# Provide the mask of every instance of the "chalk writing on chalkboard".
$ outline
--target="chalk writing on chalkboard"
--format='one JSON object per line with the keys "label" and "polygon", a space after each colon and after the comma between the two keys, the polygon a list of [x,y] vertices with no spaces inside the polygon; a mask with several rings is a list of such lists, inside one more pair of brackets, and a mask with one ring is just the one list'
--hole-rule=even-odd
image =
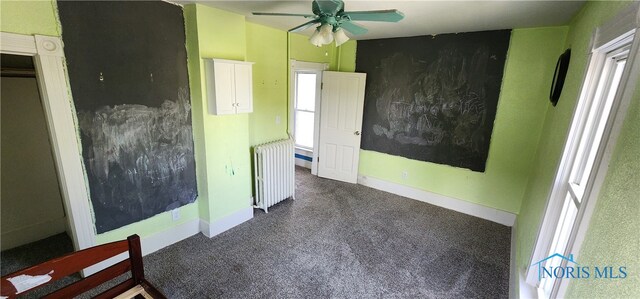
{"label": "chalk writing on chalkboard", "polygon": [[365,95],[362,148],[420,160],[466,168],[484,172],[510,36],[510,30],[402,38],[358,41],[356,71],[368,73]]}
{"label": "chalk writing on chalkboard", "polygon": [[83,1],[79,2],[59,1],[58,6],[72,93],[80,129],[83,155],[97,232],[103,233],[194,202],[197,196],[195,165],[183,13],[181,6],[159,1]]}

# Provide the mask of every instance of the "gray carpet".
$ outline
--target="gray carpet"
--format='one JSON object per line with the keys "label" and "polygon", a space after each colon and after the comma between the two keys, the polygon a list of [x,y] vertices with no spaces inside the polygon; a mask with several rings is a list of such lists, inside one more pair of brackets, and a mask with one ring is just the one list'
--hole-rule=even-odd
{"label": "gray carpet", "polygon": [[66,233],[62,233],[34,242],[0,252],[1,265],[0,270],[2,276],[48,260],[65,254],[73,252],[73,245],[71,240]]}
{"label": "gray carpet", "polygon": [[336,182],[311,176],[308,170],[300,168],[297,172],[297,196],[295,201],[287,200],[271,208],[268,215],[257,209],[253,219],[211,239],[199,234],[147,256],[144,259],[147,278],[170,298],[417,298],[506,298],[508,294],[510,228],[481,219],[358,185]]}
{"label": "gray carpet", "polygon": [[254,219],[211,239],[197,235],[146,257],[145,262],[148,278],[171,298],[361,298],[384,297],[411,298],[506,298],[508,294],[510,228],[481,219],[358,185],[337,182],[311,176],[308,170],[300,168],[297,172],[296,201],[287,200],[270,209],[268,215],[257,209]]}

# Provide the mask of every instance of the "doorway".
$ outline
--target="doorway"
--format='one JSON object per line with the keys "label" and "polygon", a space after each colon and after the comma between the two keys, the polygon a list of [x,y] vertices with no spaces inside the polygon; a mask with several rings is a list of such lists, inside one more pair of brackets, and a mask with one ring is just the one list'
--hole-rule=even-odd
{"label": "doorway", "polygon": [[[53,154],[54,168],[59,182],[58,187],[63,203],[66,221],[66,228],[75,250],[81,250],[95,245],[95,232],[89,204],[89,195],[82,164],[79,142],[72,101],[68,88],[68,80],[65,74],[65,65],[61,39],[57,37],[36,35],[28,35],[0,32],[0,53],[14,55],[30,59],[34,66],[38,92],[45,120],[50,147]],[[84,275],[94,274],[98,267],[91,267],[83,270]]]}
{"label": "doorway", "polygon": [[2,271],[3,275],[66,253],[72,252],[74,248],[69,232],[69,227],[61,192],[46,120],[38,85],[33,57],[6,54],[2,54],[0,83],[1,89],[1,185],[1,245],[3,264]]}
{"label": "doorway", "polygon": [[292,59],[291,64],[291,115],[289,132],[291,132],[295,142],[295,159],[296,165],[311,169],[312,174],[317,175],[317,148],[319,133],[319,118],[322,77],[323,71],[329,68],[327,64],[296,61]]}

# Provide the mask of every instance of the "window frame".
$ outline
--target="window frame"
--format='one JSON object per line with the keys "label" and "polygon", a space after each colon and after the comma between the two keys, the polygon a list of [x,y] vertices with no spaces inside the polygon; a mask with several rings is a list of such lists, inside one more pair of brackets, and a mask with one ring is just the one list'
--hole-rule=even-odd
{"label": "window frame", "polygon": [[[314,115],[314,133],[315,131],[315,119],[317,114],[317,110],[318,106],[317,103],[319,100],[317,90],[321,89],[319,88],[316,89],[316,97],[314,103],[314,110],[298,109],[298,88],[297,90],[298,83],[298,74],[311,74],[316,75],[316,87],[321,85],[322,76],[321,71],[315,70],[304,70],[300,69],[298,70],[294,70],[292,76],[294,77],[293,90],[293,126],[292,135],[294,138],[294,143],[296,148],[303,149],[309,151],[314,151],[314,148],[298,144],[297,139],[295,135],[296,131],[296,115],[298,111],[313,113]],[[315,139],[314,137],[311,139]],[[315,140],[314,141],[315,146]]]}
{"label": "window frame", "polygon": [[[289,83],[289,87],[288,132],[289,136],[295,140],[295,106],[296,98],[295,100],[296,92],[296,72],[301,71],[314,72],[318,74],[317,78],[319,86],[322,86],[322,79],[323,71],[329,70],[329,64],[323,63],[308,62],[291,59],[289,62],[290,63],[289,76],[290,76]],[[319,126],[321,98],[321,88],[319,88],[316,95],[314,125],[314,144],[318,144],[319,138]],[[312,153],[311,172],[313,175],[317,175],[317,167],[318,151],[311,149]],[[299,148],[305,151],[310,151],[307,149]]]}
{"label": "window frame", "polygon": [[[606,122],[589,177],[584,188],[583,198],[568,240],[565,252],[573,253],[577,260],[592,216],[601,187],[607,172],[610,159],[640,76],[640,33],[638,29],[640,21],[639,3],[630,5],[610,21],[596,30],[592,38],[592,45],[579,99],[574,111],[570,129],[547,202],[543,219],[538,231],[538,236],[528,266],[525,270],[526,285],[522,286],[531,294],[539,285],[536,267],[530,267],[548,255],[560,217],[562,206],[565,202],[564,198],[570,191],[571,174],[575,157],[594,96],[609,53],[621,47],[626,43],[631,45],[626,63]],[[563,297],[570,282],[570,279],[559,279],[555,281],[549,297]],[[546,296],[538,289],[538,297]]]}

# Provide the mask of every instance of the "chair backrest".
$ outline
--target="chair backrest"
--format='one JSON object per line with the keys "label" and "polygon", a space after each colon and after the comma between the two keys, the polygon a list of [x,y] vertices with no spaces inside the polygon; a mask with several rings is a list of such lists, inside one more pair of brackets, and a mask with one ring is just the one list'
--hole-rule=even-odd
{"label": "chair backrest", "polygon": [[88,267],[125,252],[129,252],[129,258],[51,293],[43,298],[69,298],[77,296],[120,275],[131,271],[133,277],[100,294],[95,298],[111,298],[133,287],[144,280],[144,271],[142,259],[140,240],[137,235],[133,235],[124,240],[97,246],[82,250],[12,273],[1,278],[0,292],[3,297],[15,298],[17,294],[21,295],[80,271]]}

